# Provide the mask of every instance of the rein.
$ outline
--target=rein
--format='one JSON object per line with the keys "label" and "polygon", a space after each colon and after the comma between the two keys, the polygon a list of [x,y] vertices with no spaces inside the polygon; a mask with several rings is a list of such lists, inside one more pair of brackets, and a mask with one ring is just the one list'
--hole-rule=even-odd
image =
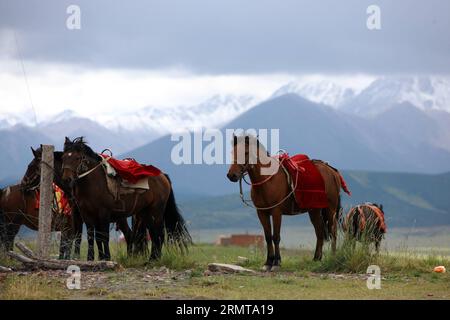
{"label": "rein", "polygon": [[[258,186],[262,185],[270,180],[274,175],[278,173],[278,170],[275,174],[271,175],[267,178],[262,181],[254,183],[250,183],[245,180],[245,175],[242,176],[239,180],[240,196],[241,200],[246,206],[251,207],[258,210],[269,210],[274,208],[280,205],[286,201],[291,195],[293,195],[297,187],[298,181],[298,170],[297,173],[296,182],[294,187],[290,186],[291,188],[291,192],[281,200],[277,203],[274,205],[266,207],[258,207],[252,204],[252,200],[245,199],[244,197],[242,185],[242,180],[252,187],[254,186]],[[281,165],[284,160],[284,158],[279,164],[279,168],[281,167],[287,176],[288,182],[289,185],[289,174],[283,166]]]}
{"label": "rein", "polygon": [[89,170],[77,176],[77,179],[80,179],[88,175],[94,171],[101,165],[102,165],[102,162],[99,162],[96,166]]}

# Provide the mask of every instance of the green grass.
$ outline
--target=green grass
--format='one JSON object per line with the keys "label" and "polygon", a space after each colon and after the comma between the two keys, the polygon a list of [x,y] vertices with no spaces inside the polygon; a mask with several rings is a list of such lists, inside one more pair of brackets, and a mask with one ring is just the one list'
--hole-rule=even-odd
{"label": "green grass", "polygon": [[[436,265],[450,266],[450,259],[432,255],[425,256],[406,251],[401,254],[383,251],[377,255],[367,243],[354,243],[343,240],[339,242],[336,254],[332,254],[327,244],[322,261],[312,261],[313,251],[304,249],[282,249],[282,269],[276,273],[265,273],[259,272],[265,260],[266,250],[257,248],[224,247],[207,244],[192,245],[187,254],[182,254],[173,247],[165,246],[161,260],[149,263],[147,257],[139,256],[127,257],[125,245],[111,242],[112,259],[121,264],[122,268],[114,272],[84,273],[82,279],[83,290],[69,290],[65,288],[66,273],[30,273],[25,275],[11,274],[0,277],[0,299],[147,299],[172,298],[275,299],[450,299],[450,273],[438,274],[431,272]],[[237,264],[239,255],[248,259],[242,266],[258,271],[255,275],[204,275],[208,264],[212,262]],[[366,274],[367,266],[373,264],[380,266],[382,279],[382,290],[369,290],[366,286]],[[82,258],[86,258],[86,247],[83,243]]]}

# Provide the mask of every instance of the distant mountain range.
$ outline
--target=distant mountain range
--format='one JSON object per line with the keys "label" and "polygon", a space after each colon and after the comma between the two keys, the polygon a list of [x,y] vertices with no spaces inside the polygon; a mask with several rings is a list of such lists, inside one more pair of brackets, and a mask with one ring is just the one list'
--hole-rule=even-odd
{"label": "distant mountain range", "polygon": [[[135,112],[110,113],[88,118],[69,110],[47,119],[37,125],[32,125],[33,120],[29,114],[0,113],[0,179],[20,176],[31,157],[30,146],[37,146],[41,143],[53,143],[60,149],[65,136],[74,137],[84,135],[95,150],[111,149],[115,155],[124,154],[137,157],[142,161],[156,163],[171,172],[184,171],[170,163],[169,155],[174,142],[170,141],[169,133],[194,128],[279,128],[281,132],[281,146],[292,153],[300,152],[330,161],[340,168],[364,170],[403,171],[436,173],[450,170],[450,80],[444,77],[384,77],[373,80],[352,83],[351,78],[343,82],[321,79],[312,81],[304,79],[288,83],[271,94],[269,99],[262,102],[251,96],[216,95],[197,105],[168,108],[147,107]],[[180,177],[187,178],[190,173],[188,169],[186,174],[180,172]],[[222,172],[226,169],[218,166],[215,170]],[[219,187],[217,193],[228,190]],[[196,171],[208,170],[200,166]],[[203,188],[210,192],[211,188]]]}

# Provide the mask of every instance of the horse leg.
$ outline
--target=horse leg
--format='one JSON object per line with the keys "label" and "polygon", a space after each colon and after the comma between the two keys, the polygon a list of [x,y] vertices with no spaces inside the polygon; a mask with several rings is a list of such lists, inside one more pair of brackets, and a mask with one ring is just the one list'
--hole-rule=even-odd
{"label": "horse leg", "polygon": [[5,233],[6,239],[6,244],[5,242],[6,251],[13,251],[14,247],[14,240],[20,229],[21,225],[19,224],[18,224],[13,223],[9,224],[5,227],[6,231],[6,235]]}
{"label": "horse leg", "polygon": [[121,218],[117,220],[116,224],[118,228],[124,235],[127,246],[127,254],[129,257],[132,253],[132,241],[133,243],[132,236],[132,232],[129,226],[126,218]]}
{"label": "horse leg", "polygon": [[111,260],[111,257],[109,245],[110,234],[109,229],[109,223],[106,224],[102,226],[101,238],[103,243],[104,255],[104,260],[109,261]]}
{"label": "horse leg", "polygon": [[74,249],[74,256],[75,260],[80,258],[80,253],[82,237],[83,227],[83,221],[80,214],[78,210],[74,209],[72,219],[72,223],[74,242],[75,240]]}
{"label": "horse leg", "polygon": [[149,226],[149,228],[151,239],[152,244],[151,248],[150,261],[159,259],[161,257],[163,242],[164,244],[164,225],[162,217],[163,209],[159,218],[156,214],[156,217]]}
{"label": "horse leg", "polygon": [[324,225],[320,209],[315,209],[310,211],[309,212],[309,216],[312,223],[314,227],[316,235],[316,247],[314,257],[314,261],[321,260],[322,256],[322,250],[324,239],[325,234],[324,229]]}
{"label": "horse leg", "polygon": [[145,223],[142,219],[142,217],[135,216],[134,215],[132,220],[133,225],[133,229],[132,234],[133,234],[132,241],[133,253],[143,255],[147,252],[148,248],[147,237],[147,223]]}
{"label": "horse leg", "polygon": [[61,238],[60,242],[59,255],[58,259],[61,260],[66,260],[70,258],[70,249],[71,245],[70,234],[70,230],[66,230],[64,227],[62,231],[61,229]]}
{"label": "horse leg", "polygon": [[95,227],[94,226],[90,224],[86,224],[87,228],[87,233],[88,247],[88,251],[87,260],[89,261],[93,261],[95,257],[94,244]]}
{"label": "horse leg", "polygon": [[336,251],[337,243],[337,213],[336,209],[332,208],[325,208],[327,209],[322,209],[324,210],[324,214],[327,218],[327,224],[323,227],[326,227],[329,235],[331,239],[331,246],[333,255]]}
{"label": "horse leg", "polygon": [[[95,227],[95,241],[97,245],[98,251],[98,259],[101,260],[105,260],[105,254],[103,246],[103,232],[102,228],[98,223]],[[108,228],[109,230],[109,226],[108,224]]]}
{"label": "horse leg", "polygon": [[273,235],[272,239],[274,244],[275,250],[275,256],[271,270],[272,271],[278,271],[281,265],[281,257],[279,245],[280,243],[280,233],[281,229],[282,213],[279,209],[275,209],[273,211],[272,209],[273,231]]}
{"label": "horse leg", "polygon": [[268,212],[267,211],[257,210],[258,217],[263,227],[267,248],[267,258],[263,268],[265,272],[266,271],[270,271],[272,267],[274,259],[274,251],[272,241],[272,234],[270,216]]}

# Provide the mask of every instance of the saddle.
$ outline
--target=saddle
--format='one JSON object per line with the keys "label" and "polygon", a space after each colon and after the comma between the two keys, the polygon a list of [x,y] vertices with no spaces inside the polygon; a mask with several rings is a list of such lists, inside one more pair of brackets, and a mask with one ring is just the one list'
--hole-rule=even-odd
{"label": "saddle", "polygon": [[142,194],[150,189],[148,181],[148,177],[141,178],[134,183],[128,181],[123,179],[117,172],[112,165],[108,162],[106,158],[103,158],[102,163],[102,167],[105,171],[106,181],[109,193],[113,196],[113,198],[116,203],[117,211],[121,212],[125,211],[125,204],[122,198],[125,195],[135,194],[135,199],[132,212],[133,211],[138,199],[138,195]]}

